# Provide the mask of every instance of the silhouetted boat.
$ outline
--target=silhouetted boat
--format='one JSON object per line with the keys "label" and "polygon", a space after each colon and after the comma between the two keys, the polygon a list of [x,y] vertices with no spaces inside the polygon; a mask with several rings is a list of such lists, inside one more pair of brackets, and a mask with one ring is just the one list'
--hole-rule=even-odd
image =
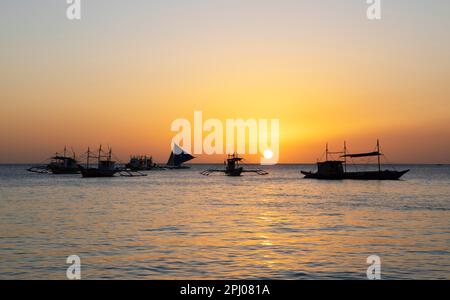
{"label": "silhouetted boat", "polygon": [[[101,145],[98,151],[98,156],[92,156],[90,149],[88,148],[87,154],[86,167],[80,166],[82,176],[86,178],[101,177],[112,177],[121,170],[115,168],[115,161],[112,161],[112,150],[110,149],[108,153],[104,155]],[[91,167],[91,158],[97,159],[97,167]]]}
{"label": "silhouetted boat", "polygon": [[149,157],[145,155],[141,155],[141,156],[136,155],[131,157],[129,163],[126,164],[126,168],[132,171],[140,171],[159,170],[164,169],[153,162],[153,158],[151,156]]}
{"label": "silhouetted boat", "polygon": [[58,153],[49,159],[51,160],[49,164],[41,166],[33,166],[27,170],[31,172],[38,173],[42,173],[65,174],[77,174],[80,172],[80,168],[74,152],[72,158],[66,155],[67,151],[65,146],[64,151],[62,156]]}
{"label": "silhouetted boat", "polygon": [[195,157],[185,151],[180,147],[178,145],[174,144],[172,151],[169,158],[166,166],[164,166],[165,168],[172,169],[187,169],[191,167],[187,166],[183,165],[183,163],[187,162],[195,158]]}
{"label": "silhouetted boat", "polygon": [[226,162],[226,168],[224,172],[227,176],[239,176],[241,175],[243,171],[243,167],[240,166],[240,162],[242,161],[242,158],[237,156],[238,155],[229,155]]}
{"label": "silhouetted boat", "polygon": [[[358,180],[398,180],[410,170],[397,171],[391,170],[382,170],[381,167],[380,157],[383,155],[380,151],[380,145],[378,140],[377,142],[377,151],[367,153],[347,154],[346,144],[344,144],[344,152],[328,152],[328,144],[326,151],[326,161],[317,163],[317,172],[300,171],[306,178],[319,179],[336,179],[341,180],[345,179]],[[377,157],[378,161],[378,170],[374,171],[347,172],[347,158],[362,158],[364,157]],[[343,154],[339,157],[345,160],[328,160],[328,154]]]}
{"label": "silhouetted boat", "polygon": [[244,170],[244,168],[240,166],[240,162],[244,159],[235,154],[234,154],[232,155],[228,155],[228,157],[225,163],[225,169],[212,169],[206,170],[201,172],[202,175],[208,176],[213,173],[223,173],[228,176],[235,177],[241,176],[243,172],[244,173],[255,173],[261,175],[265,175],[269,174],[265,171],[260,169],[250,170]]}

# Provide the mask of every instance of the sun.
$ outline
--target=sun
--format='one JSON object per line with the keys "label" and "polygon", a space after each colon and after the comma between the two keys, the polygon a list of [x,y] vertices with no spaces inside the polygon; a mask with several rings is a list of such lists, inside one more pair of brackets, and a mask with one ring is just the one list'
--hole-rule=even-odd
{"label": "sun", "polygon": [[270,150],[268,149],[264,151],[263,154],[264,158],[267,159],[271,159],[273,156],[273,152]]}

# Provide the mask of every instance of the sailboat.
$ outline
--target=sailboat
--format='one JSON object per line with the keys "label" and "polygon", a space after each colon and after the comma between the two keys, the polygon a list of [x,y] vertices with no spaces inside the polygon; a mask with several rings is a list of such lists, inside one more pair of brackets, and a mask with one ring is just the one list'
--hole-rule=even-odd
{"label": "sailboat", "polygon": [[[84,178],[101,177],[112,177],[121,170],[115,168],[115,161],[112,160],[112,148],[107,153],[103,153],[102,146],[100,146],[98,152],[98,156],[94,156],[88,147],[86,162],[86,167],[80,166],[81,169],[81,173]],[[92,168],[90,158],[97,159],[97,166]]]}
{"label": "sailboat", "polygon": [[255,173],[259,175],[267,175],[269,174],[265,171],[260,169],[251,170],[247,170],[243,168],[240,164],[243,159],[244,158],[240,157],[236,154],[231,154],[233,155],[228,155],[228,157],[226,161],[225,162],[225,169],[212,169],[206,170],[201,172],[202,175],[208,176],[213,173],[223,173],[228,176],[234,177],[238,177],[242,175],[242,173]]}
{"label": "sailboat", "polygon": [[59,154],[58,152],[52,157],[49,159],[51,160],[49,164],[40,166],[33,166],[26,171],[37,173],[42,173],[65,174],[76,174],[80,172],[80,168],[74,152],[72,157],[67,155],[67,150],[65,146],[63,154]]}
{"label": "sailboat", "polygon": [[195,158],[195,157],[190,154],[182,149],[181,147],[176,144],[174,144],[173,148],[165,168],[172,169],[187,169],[190,167],[188,166],[184,166],[183,163],[187,162]]}
{"label": "sailboat", "polygon": [[[379,140],[377,140],[377,150],[373,152],[350,154],[347,153],[346,143],[344,143],[344,152],[328,152],[328,144],[326,150],[326,160],[322,162],[317,162],[317,172],[300,171],[306,178],[319,179],[341,179],[364,180],[397,180],[410,171],[409,169],[401,171],[389,170],[382,170],[381,165],[381,157],[383,154],[381,153]],[[377,157],[377,164],[378,170],[370,171],[348,172],[347,169],[347,158],[364,158],[366,157]],[[330,154],[340,154],[340,160],[328,160]]]}

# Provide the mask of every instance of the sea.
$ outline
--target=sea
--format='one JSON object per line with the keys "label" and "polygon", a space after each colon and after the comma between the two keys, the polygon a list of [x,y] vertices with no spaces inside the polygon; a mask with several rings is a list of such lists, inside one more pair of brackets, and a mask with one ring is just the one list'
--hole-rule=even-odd
{"label": "sea", "polygon": [[450,279],[450,165],[403,165],[389,166],[398,170],[411,169],[400,181],[322,181],[303,179],[300,170],[313,170],[315,165],[283,165],[263,167],[270,175],[247,174],[241,177],[228,177],[218,174],[204,177],[200,171],[224,166],[193,165],[189,170],[149,171],[147,177],[124,177],[83,179],[80,175],[53,175],[26,172],[27,165],[0,165],[0,279],[66,279],[68,268],[72,265],[66,259],[73,255],[79,256],[81,279],[285,279],[292,280],[315,279],[367,279],[367,271],[373,263],[369,256],[379,257],[379,271],[382,279]]}

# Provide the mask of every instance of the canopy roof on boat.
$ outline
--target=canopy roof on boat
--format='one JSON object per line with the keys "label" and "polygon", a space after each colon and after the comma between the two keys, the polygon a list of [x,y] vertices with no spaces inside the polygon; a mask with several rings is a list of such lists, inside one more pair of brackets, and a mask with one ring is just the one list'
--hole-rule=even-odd
{"label": "canopy roof on boat", "polygon": [[238,162],[243,160],[243,158],[238,156],[237,154],[231,154],[233,155],[228,155],[227,161],[236,161]]}
{"label": "canopy roof on boat", "polygon": [[342,155],[341,157],[357,158],[364,157],[366,157],[379,156],[384,155],[378,151],[374,152],[364,153],[350,154]]}
{"label": "canopy roof on boat", "polygon": [[75,159],[71,157],[61,156],[55,156],[50,159],[59,160],[68,160],[75,161]]}
{"label": "canopy roof on boat", "polygon": [[237,161],[241,161],[244,159],[240,157],[230,157],[232,158],[228,158],[227,160]]}

